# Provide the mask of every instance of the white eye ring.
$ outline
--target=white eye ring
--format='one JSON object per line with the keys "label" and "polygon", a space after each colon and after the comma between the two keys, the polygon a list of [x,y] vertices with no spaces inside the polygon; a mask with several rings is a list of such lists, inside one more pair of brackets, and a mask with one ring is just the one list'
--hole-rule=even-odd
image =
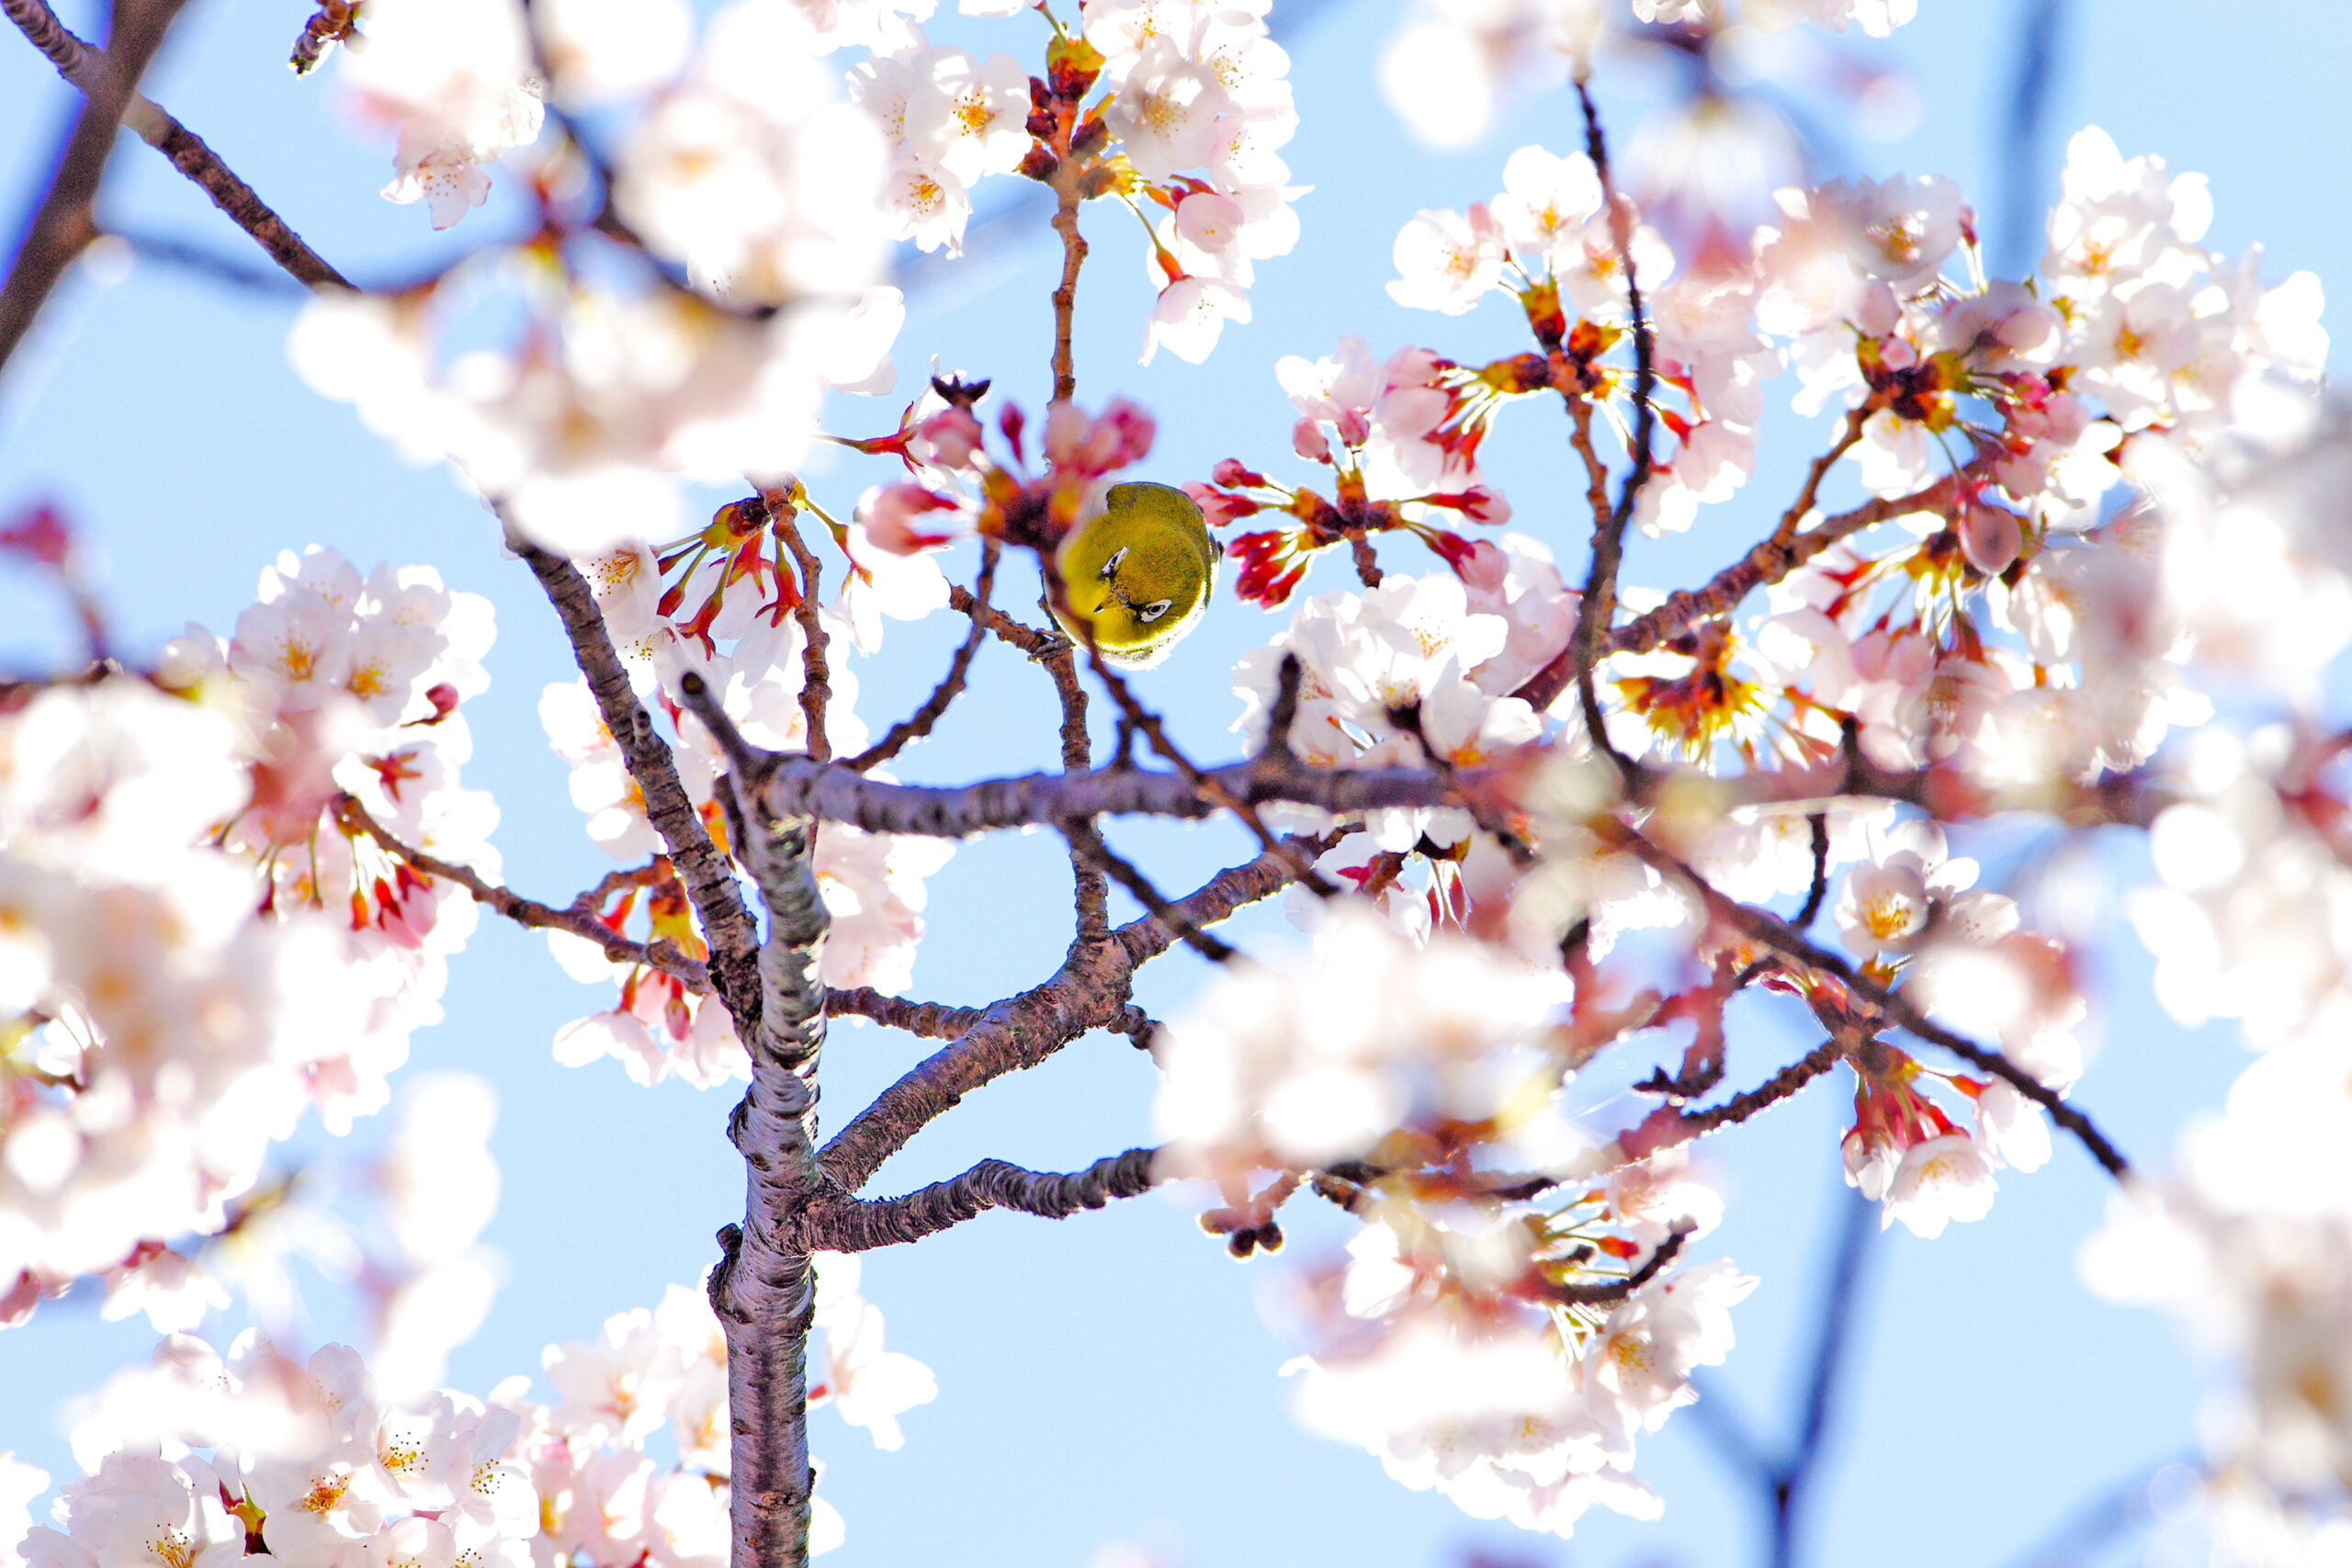
{"label": "white eye ring", "polygon": [[1098,581],[1109,581],[1113,580],[1128,551],[1128,547],[1123,546],[1109,557],[1098,572]]}
{"label": "white eye ring", "polygon": [[1147,624],[1157,621],[1171,609],[1174,601],[1163,598],[1136,608],[1138,621]]}

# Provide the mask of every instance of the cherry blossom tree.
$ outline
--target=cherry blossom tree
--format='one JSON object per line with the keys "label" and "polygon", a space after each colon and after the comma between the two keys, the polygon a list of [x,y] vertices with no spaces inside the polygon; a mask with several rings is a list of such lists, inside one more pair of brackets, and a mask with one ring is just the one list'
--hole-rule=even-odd
{"label": "cherry blossom tree", "polygon": [[[1989,261],[1971,196],[1942,177],[1808,178],[1802,136],[1729,62],[1796,28],[1865,59],[1917,0],[1431,0],[1396,18],[1378,85],[1417,133],[1468,147],[1515,94],[1559,93],[1561,136],[1503,152],[1451,209],[1328,214],[1394,259],[1393,301],[1430,314],[1426,344],[1296,344],[1271,368],[1293,411],[1182,483],[1230,558],[1219,592],[1280,615],[1231,671],[1233,755],[1183,744],[1149,689],[1069,618],[1057,547],[1150,462],[1163,412],[1077,381],[1077,301],[1096,252],[1140,255],[1153,288],[1139,352],[1202,363],[1301,233],[1290,63],[1263,0],[323,0],[291,39],[448,248],[401,282],[356,285],[140,85],[178,0],[115,0],[103,48],[32,0],[0,5],[83,99],[0,289],[0,366],[21,352],[68,269],[106,259],[97,189],[123,126],[161,152],[308,295],[287,344],[295,372],[414,461],[444,465],[533,583],[575,670],[537,707],[605,876],[545,902],[505,886],[493,840],[504,802],[461,781],[494,659],[491,607],[429,564],[287,548],[234,621],[137,649],[110,637],[85,538],[54,508],[11,513],[0,549],[74,609],[87,647],[0,688],[0,1319],[27,1336],[77,1286],[160,1340],[82,1412],[71,1479],[0,1454],[0,1565],[193,1568],[263,1552],[327,1568],[781,1568],[842,1543],[808,1423],[825,1405],[887,1450],[941,1382],[888,1339],[859,1259],[1006,1210],[1062,1220],[1173,1185],[1237,1259],[1280,1250],[1301,1208],[1340,1215],[1351,1240],[1298,1270],[1297,1417],[1444,1507],[1562,1537],[1593,1508],[1656,1517],[1638,1453],[1728,1355],[1753,1277],[1709,1247],[1726,1195],[1692,1155],[1798,1096],[1850,1098],[1842,1169],[1882,1228],[1994,1224],[1999,1186],[2077,1153],[2113,1178],[2112,1216],[2084,1250],[2097,1289],[2176,1311],[2232,1371],[2196,1473],[2203,1526],[2222,1561],[2338,1562],[2352,1539],[2352,781],[2328,675],[2352,630],[2352,414],[2324,387],[2320,282],[2205,247],[2222,190],[2085,127],[2022,276]],[[443,1388],[448,1354],[492,1310],[490,1100],[470,1078],[397,1080],[482,919],[530,927],[596,1002],[553,1038],[556,1067],[725,1089],[745,1194],[707,1269],[490,1389]],[[2173,1151],[2118,1147],[2085,1066],[2106,936],[1989,877],[1973,849],[1992,830],[2142,838],[2155,874],[2126,904],[2172,1019],[2234,1019],[2256,1054],[2222,1110]],[[882,1165],[967,1097],[1101,1031],[1150,1054],[1159,1140],[1062,1173],[991,1159],[910,1192],[878,1189]],[[1067,862],[1066,957],[968,1007],[910,995],[926,925],[926,886],[962,841],[1025,832]],[[900,373],[924,355],[893,262],[969,250],[990,189],[1030,189],[1061,258],[1030,363]],[[973,671],[993,644],[1059,715],[955,785],[893,778],[949,716],[989,702]],[[333,1136],[390,1111],[384,1152],[341,1177],[369,1223],[339,1228],[270,1160],[311,1120]],[[820,1127],[825,1043],[854,1021],[936,1045],[869,1102]],[[367,1346],[301,1342],[284,1262],[334,1252],[366,1310]],[[1190,883],[1113,841],[1141,818],[1246,830],[1250,857]],[[1647,121],[1606,125],[1595,85],[1658,53],[1694,63],[1693,92]],[[1729,541],[1710,574],[1649,585],[1627,571],[1645,543],[1701,528]],[[1747,495],[1776,399],[1812,437],[1792,494]],[[872,677],[885,638],[953,626],[945,671],[915,686]],[[1818,1042],[1743,1080],[1727,1047],[1768,1011]],[[1136,1003],[1138,972],[1189,950],[1207,977],[1165,1019]],[[1549,493],[1509,500],[1488,469],[1504,442],[1556,454]],[[1245,941],[1228,921],[1275,902],[1297,940]],[[1473,312],[1521,334],[1500,357],[1461,347]],[[235,1299],[266,1323],[221,1345],[198,1332]],[[1596,1110],[1577,1087],[1620,1071],[1635,1100]],[[1806,1457],[1762,1473],[1785,1522]]]}

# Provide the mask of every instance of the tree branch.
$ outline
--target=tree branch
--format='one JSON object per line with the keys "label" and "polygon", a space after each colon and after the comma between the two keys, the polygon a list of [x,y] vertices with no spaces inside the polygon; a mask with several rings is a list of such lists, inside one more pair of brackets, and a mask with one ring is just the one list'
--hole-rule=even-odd
{"label": "tree branch", "polygon": [[331,810],[345,831],[368,836],[392,855],[428,875],[455,884],[496,913],[526,928],[564,931],[601,949],[609,962],[646,965],[673,976],[697,995],[711,991],[707,965],[686,956],[667,941],[640,943],[623,937],[597,919],[589,904],[558,908],[518,897],[507,889],[489,884],[471,869],[405,844],[372,818],[359,800],[344,792],[333,801]]}
{"label": "tree branch", "polygon": [[924,1038],[954,1038],[975,1027],[982,1020],[984,1009],[956,1008],[938,1003],[920,1003],[885,994],[865,987],[827,987],[826,1010],[829,1017],[859,1017]]}
{"label": "tree branch", "polygon": [[[747,1190],[744,1224],[720,1233],[725,1254],[707,1288],[727,1340],[731,1438],[730,1478],[733,1568],[799,1568],[807,1562],[814,1478],[806,1430],[808,1334],[813,1315],[815,1278],[802,1233],[808,1214],[825,1184],[816,1160],[818,1077],[828,1006],[820,963],[830,917],[814,874],[815,823],[774,816],[737,792],[745,773],[740,755],[734,772],[720,781],[738,854],[751,873],[767,913],[768,935],[758,954],[757,1032],[746,1038],[752,1079],[729,1122],[729,1138],[746,1161]],[[681,694],[735,756],[742,744],[700,676],[688,672]]]}
{"label": "tree branch", "polygon": [[1070,844],[1074,858],[1116,880],[1152,915],[1165,921],[1183,942],[1215,963],[1225,964],[1237,955],[1235,949],[1200,930],[1171,905],[1133,863],[1111,851],[1090,819],[1072,819],[1062,824],[1062,830]]}
{"label": "tree branch", "polygon": [[965,686],[970,665],[989,628],[985,615],[989,605],[1001,553],[998,542],[989,538],[982,543],[982,561],[973,599],[976,608],[970,631],[953,657],[945,676],[910,718],[893,725],[882,739],[848,761],[847,766],[862,773],[897,755],[908,744],[927,736]]}
{"label": "tree branch", "polygon": [[[1176,942],[1177,933],[1164,919],[1152,915],[1120,927],[1102,942],[1075,944],[1056,976],[1035,988],[990,1005],[974,1027],[891,1084],[826,1145],[820,1157],[826,1174],[845,1191],[854,1192],[921,1129],[982,1085],[1012,1071],[1035,1066],[1092,1028],[1136,1028],[1140,1017],[1126,1000],[1134,972]],[[1192,924],[1204,928],[1282,888],[1295,877],[1290,857],[1269,850],[1246,864],[1227,869],[1173,907]],[[1292,840],[1291,846],[1321,853],[1315,840]]]}
{"label": "tree branch", "polygon": [[1158,1183],[1152,1169],[1157,1149],[1134,1148],[1094,1163],[1085,1170],[1066,1174],[1036,1173],[1001,1160],[985,1160],[956,1178],[894,1199],[866,1201],[843,1194],[838,1201],[826,1204],[809,1215],[806,1239],[809,1247],[830,1251],[856,1252],[915,1241],[994,1208],[1007,1208],[1046,1218],[1062,1219],[1080,1211],[1102,1209],[1113,1199],[1137,1196]]}
{"label": "tree branch", "polygon": [[510,543],[537,578],[560,619],[602,716],[646,803],[647,814],[684,880],[711,948],[711,979],[748,1049],[761,1027],[757,933],[737,883],[684,790],[670,750],[654,729],[651,716],[637,699],[585,579],[570,561],[527,542],[509,527]]}
{"label": "tree branch", "polygon": [[[198,135],[143,96],[133,94],[124,110],[122,122],[168,159],[182,175],[207,193],[216,207],[256,242],[280,268],[306,287],[353,287],[343,275],[308,246]],[[43,0],[0,0],[0,6],[67,81],[87,93],[107,69],[105,55],[66,29]]]}
{"label": "tree branch", "polygon": [[[1650,400],[1655,388],[1654,342],[1633,256],[1633,220],[1613,182],[1606,142],[1588,85],[1580,77],[1575,84],[1585,123],[1587,148],[1597,172],[1620,265],[1623,268],[1634,330],[1636,365],[1633,391],[1634,419],[1629,455],[1632,465],[1616,503],[1606,520],[1597,520],[1591,541],[1591,560],[1570,644],[1580,707],[1590,744],[1617,769],[1629,793],[1637,781],[1637,766],[1609,740],[1597,694],[1595,668],[1601,652],[1601,635],[1614,618],[1623,535],[1652,471],[1655,412]],[[1579,435],[1589,433],[1589,412],[1579,419]]]}
{"label": "tree branch", "polygon": [[[63,272],[99,234],[91,212],[117,131],[144,72],[184,0],[115,0],[109,53],[85,53],[85,100],[0,291],[0,366],[4,366],[22,341]],[[12,20],[21,0],[10,0]]]}
{"label": "tree branch", "polygon": [[1253,761],[1187,775],[1111,766],[1075,775],[1027,774],[950,787],[884,784],[839,765],[818,763],[794,754],[774,754],[762,788],[774,814],[846,823],[875,832],[951,838],[1105,814],[1136,814],[1200,820],[1225,807],[1193,781],[1198,777],[1225,796],[1246,805],[1280,801],[1312,806],[1337,814],[1388,807],[1451,805],[1504,784],[1499,769],[1461,770],[1452,784],[1424,769],[1320,770],[1294,760],[1263,755]]}
{"label": "tree branch", "polygon": [[1657,869],[1683,880],[1703,900],[1712,915],[1756,942],[1807,967],[1837,977],[1848,989],[1905,1031],[2006,1081],[2040,1106],[2073,1134],[2110,1176],[2121,1180],[2131,1174],[2130,1163],[2116,1146],[2085,1116],[2038,1078],[2008,1061],[1999,1051],[1974,1043],[1927,1018],[1908,998],[1864,977],[1841,957],[1813,944],[1773,914],[1741,903],[1716,890],[1687,864],[1638,833],[1610,818],[1596,818],[1594,824],[1602,836]]}
{"label": "tree branch", "polygon": [[831,742],[826,728],[830,694],[829,638],[818,609],[821,564],[798,534],[797,511],[787,508],[775,517],[775,532],[792,555],[802,578],[801,591],[792,611],[803,632],[803,679],[798,699],[808,732],[807,750],[809,756],[821,761],[831,759]]}
{"label": "tree branch", "polygon": [[[1597,659],[1621,653],[1645,653],[1657,648],[1696,621],[1726,614],[1759,588],[1770,586],[1840,541],[1878,523],[1920,512],[1943,512],[1958,495],[1958,479],[1949,476],[1905,497],[1872,501],[1831,518],[1789,540],[1767,537],[1697,590],[1678,590],[1661,605],[1600,636]],[[1573,642],[1513,694],[1540,710],[1548,708],[1573,680],[1577,644]]]}

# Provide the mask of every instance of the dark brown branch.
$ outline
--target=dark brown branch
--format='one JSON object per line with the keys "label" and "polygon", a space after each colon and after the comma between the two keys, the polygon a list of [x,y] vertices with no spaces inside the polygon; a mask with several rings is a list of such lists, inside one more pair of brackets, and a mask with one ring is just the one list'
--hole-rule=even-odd
{"label": "dark brown branch", "polygon": [[1614,1141],[1628,1163],[1645,1159],[1659,1152],[1743,1122],[1790,1097],[1845,1056],[1848,1048],[1837,1040],[1826,1041],[1755,1088],[1736,1094],[1720,1104],[1690,1111],[1663,1105]]}
{"label": "dark brown branch", "polygon": [[[829,1179],[852,1193],[923,1126],[956,1105],[965,1095],[1008,1073],[1037,1066],[1094,1027],[1133,1032],[1141,1018],[1126,1000],[1134,972],[1179,940],[1169,923],[1153,915],[1120,927],[1104,942],[1074,944],[1057,974],[1037,987],[990,1005],[978,1024],[891,1084],[827,1144],[820,1158]],[[1295,878],[1290,857],[1271,851],[1242,865],[1227,869],[1174,907],[1197,928],[1210,926],[1248,904],[1268,897]],[[1319,840],[1295,840],[1294,847],[1320,854]]]}
{"label": "dark brown branch", "polygon": [[[1600,639],[1600,655],[1650,652],[1696,621],[1727,614],[1758,589],[1772,585],[1843,539],[1882,522],[1920,512],[1943,512],[1950,508],[1959,493],[1959,480],[1951,476],[1904,497],[1874,500],[1830,518],[1791,539],[1765,538],[1697,590],[1677,590],[1658,607],[1606,632]],[[1575,643],[1564,650],[1513,694],[1541,710],[1556,699],[1573,679]]]}
{"label": "dark brown branch", "polygon": [[[1256,808],[1256,799],[1236,793],[1217,773],[1203,770],[1190,761],[1168,735],[1160,716],[1144,705],[1123,677],[1103,659],[1099,649],[1089,648],[1094,671],[1111,693],[1128,722],[1143,734],[1159,755],[1179,770],[1204,803],[1234,813],[1269,852],[1285,853],[1288,840],[1275,835]],[[1311,857],[1294,865],[1298,882],[1320,897],[1332,897],[1339,889],[1314,869]],[[1288,759],[1286,747],[1283,757],[1261,756],[1261,763],[1278,763]],[[1450,795],[1456,795],[1449,781],[1438,780],[1439,787]]]}
{"label": "dark brown branch", "polygon": [[[201,189],[230,220],[253,238],[280,268],[306,287],[352,287],[343,275],[308,246],[197,134],[142,96],[133,95],[125,109],[122,122],[171,161],[175,168]],[[104,69],[104,55],[65,28],[43,0],[0,0],[0,6],[67,81],[87,92]]]}
{"label": "dark brown branch", "polygon": [[881,740],[849,761],[847,766],[862,773],[897,755],[906,745],[927,735],[964,689],[971,663],[989,628],[985,614],[989,606],[1001,548],[993,539],[983,541],[981,565],[974,595],[976,610],[969,633],[952,659],[946,674],[910,719],[896,723]]}
{"label": "dark brown branch", "polygon": [[1060,280],[1051,298],[1055,326],[1055,344],[1051,362],[1054,401],[1069,401],[1075,395],[1073,337],[1075,294],[1080,270],[1090,250],[1079,229],[1079,209],[1081,197],[1073,180],[1086,161],[1065,157],[1053,185],[1058,204],[1051,225],[1062,242],[1064,256]]}
{"label": "dark brown branch", "polygon": [[822,761],[831,756],[826,721],[830,693],[828,637],[817,606],[822,566],[799,536],[796,513],[787,511],[775,521],[775,531],[794,558],[802,579],[800,595],[792,611],[803,632],[803,679],[799,700],[808,730],[807,746],[808,756]]}
{"label": "dark brown branch", "polygon": [[1148,913],[1165,921],[1183,942],[1215,963],[1225,964],[1236,956],[1236,950],[1195,926],[1166,899],[1136,865],[1112,851],[1090,820],[1074,819],[1060,825],[1075,856],[1095,870],[1107,874],[1140,902]]}
{"label": "dark brown branch", "polygon": [[1830,518],[1787,541],[1768,537],[1699,589],[1675,592],[1664,604],[1613,630],[1606,640],[1607,652],[1642,653],[1653,649],[1694,621],[1727,613],[1753,592],[1777,582],[1837,543],[1876,524],[1917,513],[1949,511],[1960,493],[1961,477],[1949,475],[1921,490],[1901,497],[1873,500]]}
{"label": "dark brown branch", "polygon": [[1548,1284],[1533,1294],[1545,1303],[1565,1305],[1613,1305],[1630,1298],[1657,1277],[1674,1260],[1695,1228],[1688,1220],[1678,1222],[1644,1263],[1625,1278],[1600,1284],[1577,1285]]}
{"label": "dark brown branch", "polygon": [[912,1242],[996,1208],[1011,1209],[1045,1218],[1062,1219],[1080,1211],[1102,1209],[1112,1200],[1140,1195],[1157,1183],[1152,1168],[1157,1149],[1135,1148],[1098,1161],[1085,1170],[1065,1174],[1034,1172],[1001,1160],[985,1160],[951,1180],[936,1183],[895,1199],[865,1201],[843,1195],[838,1201],[820,1204],[808,1220],[807,1246],[830,1251],[854,1252]]}
{"label": "dark brown branch", "polygon": [[1632,467],[1608,519],[1597,523],[1591,540],[1591,559],[1570,645],[1580,708],[1590,745],[1613,764],[1630,794],[1638,781],[1638,767],[1609,740],[1595,679],[1602,635],[1614,617],[1624,532],[1652,472],[1655,412],[1651,401],[1655,388],[1654,340],[1633,255],[1633,218],[1615,185],[1596,106],[1585,81],[1575,83],[1585,122],[1587,151],[1596,168],[1619,262],[1624,272],[1634,337],[1635,376],[1633,390],[1634,416],[1629,456]]}
{"label": "dark brown branch", "polygon": [[1863,976],[1839,956],[1812,943],[1774,915],[1741,903],[1716,890],[1687,864],[1632,829],[1600,818],[1610,825],[1601,834],[1658,870],[1680,878],[1702,898],[1713,917],[1762,945],[1818,972],[1835,976],[1854,995],[1903,1029],[2006,1082],[2037,1104],[2076,1138],[2109,1175],[2120,1180],[2132,1174],[2128,1160],[2088,1119],[2034,1076],[2013,1064],[1999,1051],[1974,1043],[1927,1018],[1906,998]]}
{"label": "dark brown branch", "polygon": [[858,1017],[924,1038],[953,1039],[978,1025],[984,1016],[983,1009],[957,1008],[937,1003],[920,1003],[881,993],[866,987],[828,987],[826,994],[826,1010],[829,1017]]}
{"label": "dark brown branch", "polygon": [[1815,811],[1808,817],[1812,861],[1811,880],[1804,905],[1792,922],[1793,930],[1804,931],[1810,927],[1817,916],[1825,899],[1828,883],[1828,855],[1830,841],[1826,812]]}
{"label": "dark brown branch", "polygon": [[[91,212],[118,130],[144,72],[184,0],[115,0],[109,52],[88,54],[83,107],[58,158],[43,197],[34,211],[0,293],[0,366],[6,366],[66,269],[99,234]],[[12,19],[21,0],[8,6]]]}
{"label": "dark brown branch", "polygon": [[1427,769],[1320,769],[1273,755],[1193,774],[1109,767],[1074,775],[1039,773],[989,780],[956,787],[896,784],[872,780],[837,763],[819,763],[796,754],[763,754],[765,795],[775,814],[852,824],[868,831],[960,838],[995,829],[1052,824],[1075,817],[1126,813],[1197,819],[1212,816],[1231,801],[1249,806],[1278,801],[1315,807],[1338,815],[1382,808],[1451,806],[1509,787],[1510,774],[1498,769],[1459,769],[1450,784]]}
{"label": "dark brown branch", "polygon": [[[1065,777],[1083,775],[1092,768],[1088,695],[1077,674],[1075,646],[1064,638],[1054,643],[1039,660],[1054,682],[1061,713],[1059,735]],[[1100,942],[1109,931],[1108,894],[1104,870],[1082,852],[1077,839],[1070,840],[1074,918],[1077,942]],[[1080,818],[1091,830],[1091,818]]]}
{"label": "dark brown branch", "polygon": [[757,931],[734,874],[712,840],[680,781],[673,754],[635,694],[584,577],[570,561],[529,543],[510,528],[510,543],[537,576],[564,626],[573,654],[646,806],[647,814],[684,883],[711,949],[712,979],[741,1040],[749,1046],[760,1028]]}
{"label": "dark brown branch", "polygon": [[522,897],[485,881],[472,870],[406,844],[373,818],[357,798],[346,793],[337,795],[330,807],[336,820],[348,833],[364,834],[390,853],[427,875],[455,884],[498,914],[526,928],[563,931],[599,948],[611,963],[642,964],[673,976],[695,994],[707,994],[712,987],[706,964],[684,955],[667,940],[640,943],[618,935],[594,916],[594,906],[578,903],[568,908],[558,908]]}
{"label": "dark brown branch", "polygon": [[991,606],[982,606],[967,589],[950,585],[950,605],[959,614],[984,618],[989,632],[1001,641],[1017,649],[1031,659],[1042,660],[1050,655],[1062,640],[1031,627]]}

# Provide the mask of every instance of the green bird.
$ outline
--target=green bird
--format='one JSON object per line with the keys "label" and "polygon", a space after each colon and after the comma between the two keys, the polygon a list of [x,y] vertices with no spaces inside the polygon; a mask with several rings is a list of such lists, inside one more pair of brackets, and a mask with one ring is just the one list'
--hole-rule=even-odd
{"label": "green bird", "polygon": [[1082,645],[1090,637],[1106,661],[1131,669],[1154,666],[1202,617],[1213,591],[1222,547],[1210,533],[1200,506],[1182,490],[1160,483],[1129,482],[1110,488],[1102,512],[1076,525],[1055,556],[1068,605],[1052,607],[1056,619]]}

